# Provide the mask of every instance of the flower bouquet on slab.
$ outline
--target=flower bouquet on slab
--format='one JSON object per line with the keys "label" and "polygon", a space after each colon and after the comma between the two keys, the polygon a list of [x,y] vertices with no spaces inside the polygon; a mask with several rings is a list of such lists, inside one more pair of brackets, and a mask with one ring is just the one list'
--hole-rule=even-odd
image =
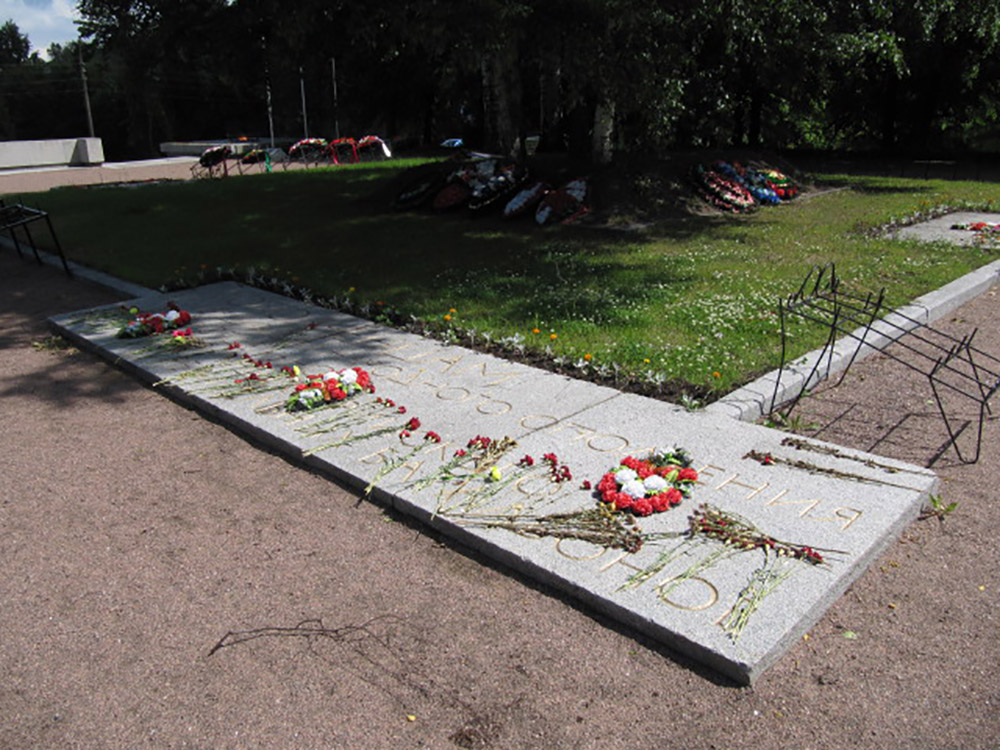
{"label": "flower bouquet on slab", "polygon": [[162,313],[143,313],[139,312],[123,326],[119,330],[116,334],[118,338],[138,338],[162,333],[179,329],[190,324],[192,317],[189,312],[181,309],[172,301],[168,306],[168,310]]}
{"label": "flower bouquet on slab", "polygon": [[368,372],[358,366],[339,370],[331,370],[321,375],[308,375],[307,382],[297,384],[285,403],[285,410],[289,412],[311,411],[332,404],[343,401],[354,395],[365,392],[374,393],[375,389]]}
{"label": "flower bouquet on slab", "polygon": [[596,488],[602,501],[621,511],[628,511],[640,517],[666,511],[679,505],[683,499],[689,495],[698,477],[697,471],[691,467],[691,460],[684,449],[675,448],[669,451],[656,451],[643,460],[630,456],[621,460],[620,464],[603,475]]}

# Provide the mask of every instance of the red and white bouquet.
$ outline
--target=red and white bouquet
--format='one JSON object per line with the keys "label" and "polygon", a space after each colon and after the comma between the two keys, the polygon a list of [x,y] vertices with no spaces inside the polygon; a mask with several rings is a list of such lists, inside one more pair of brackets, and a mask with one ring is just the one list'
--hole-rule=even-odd
{"label": "red and white bouquet", "polygon": [[623,459],[617,467],[605,474],[596,487],[601,499],[617,510],[627,510],[638,516],[646,516],[667,510],[680,504],[685,497],[689,496],[698,476],[697,471],[691,467],[691,459],[683,449],[676,448],[671,451],[657,451],[644,460],[629,456]]}
{"label": "red and white bouquet", "polygon": [[286,411],[301,411],[313,409],[329,404],[342,401],[356,394],[364,392],[374,393],[375,389],[368,372],[358,366],[339,370],[332,370],[320,375],[307,375],[307,382],[296,385],[294,391],[288,398],[285,405]]}
{"label": "red and white bouquet", "polygon": [[116,335],[120,338],[136,338],[178,329],[189,324],[192,318],[189,312],[180,309],[175,303],[169,303],[169,309],[163,313],[139,313],[121,328]]}

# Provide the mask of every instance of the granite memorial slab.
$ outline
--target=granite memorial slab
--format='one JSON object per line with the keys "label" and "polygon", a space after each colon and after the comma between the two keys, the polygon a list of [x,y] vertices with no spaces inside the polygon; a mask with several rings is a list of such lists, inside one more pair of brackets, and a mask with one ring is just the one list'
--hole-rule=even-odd
{"label": "granite memorial slab", "polygon": [[[413,335],[229,281],[167,295],[153,294],[125,304],[77,312],[51,319],[56,331],[239,430],[341,480],[524,573],[579,598],[587,604],[744,684],[753,681],[790,648],[917,514],[938,480],[926,469],[741,422],[722,413],[696,412]],[[600,501],[599,483],[624,460],[684,447],[698,478],[676,508],[640,516]],[[307,375],[357,367],[368,373],[375,388],[313,410],[288,412],[285,402]],[[171,333],[128,339],[115,335],[135,311],[165,311],[169,300],[192,315],[190,338],[174,342]],[[668,467],[661,473],[674,482],[679,474]]]}

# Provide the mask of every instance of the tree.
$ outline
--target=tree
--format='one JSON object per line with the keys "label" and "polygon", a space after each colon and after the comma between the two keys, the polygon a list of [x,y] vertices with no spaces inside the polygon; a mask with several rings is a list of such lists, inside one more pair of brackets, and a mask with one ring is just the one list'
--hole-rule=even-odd
{"label": "tree", "polygon": [[31,47],[28,37],[20,32],[19,28],[13,20],[7,20],[0,28],[0,65],[19,65],[28,61]]}

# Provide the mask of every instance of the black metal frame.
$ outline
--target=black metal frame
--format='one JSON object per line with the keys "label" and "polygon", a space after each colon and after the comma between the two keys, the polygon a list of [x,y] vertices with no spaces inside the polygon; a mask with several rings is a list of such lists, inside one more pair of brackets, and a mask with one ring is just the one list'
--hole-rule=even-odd
{"label": "black metal frame", "polygon": [[8,233],[20,257],[24,257],[15,229],[22,228],[38,264],[42,266],[42,261],[28,225],[44,219],[67,276],[72,277],[72,274],[48,213],[39,209],[27,207],[20,203],[8,205],[0,198],[0,230]]}
{"label": "black metal frame", "polygon": [[[885,307],[885,287],[876,294],[869,293],[863,297],[843,291],[834,264],[811,267],[799,289],[784,300],[778,300],[781,331],[781,364],[772,397],[770,413],[787,418],[806,392],[806,386],[823,381],[830,375],[835,341],[841,336],[858,342],[837,384],[841,382],[865,345],[896,362],[927,377],[952,445],[962,463],[974,463],[979,460],[985,416],[992,413],[988,402],[1000,387],[1000,359],[972,345],[977,330],[961,338],[956,338],[914,318]],[[801,390],[779,410],[777,402],[782,373],[787,363],[787,339],[786,316],[794,316],[828,327],[829,334]],[[979,407],[978,431],[974,456],[964,457],[957,441],[965,427],[954,431],[939,391],[939,385],[977,403]],[[887,350],[892,343],[902,350],[897,353]],[[825,372],[819,373],[824,357],[827,361]]]}

